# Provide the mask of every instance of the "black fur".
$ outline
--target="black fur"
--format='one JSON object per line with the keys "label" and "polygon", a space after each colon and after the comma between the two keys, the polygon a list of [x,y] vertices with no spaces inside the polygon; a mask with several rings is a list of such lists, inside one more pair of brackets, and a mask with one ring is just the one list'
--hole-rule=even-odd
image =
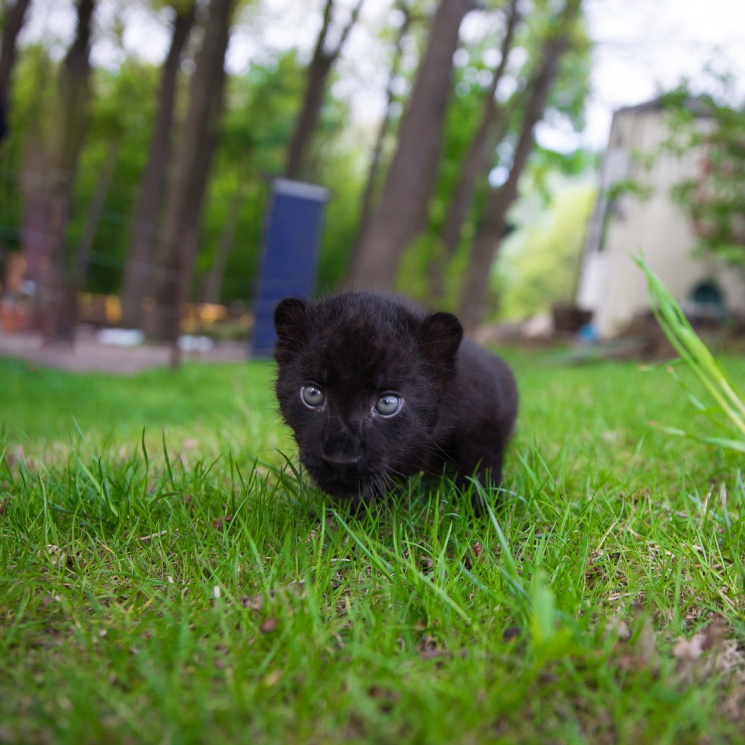
{"label": "black fur", "polygon": [[[408,477],[420,471],[439,475],[445,465],[452,466],[460,483],[475,474],[485,484],[500,484],[504,451],[513,429],[517,411],[517,392],[513,375],[504,361],[463,337],[462,327],[454,315],[447,313],[428,314],[399,298],[369,293],[344,293],[309,302],[293,298],[282,299],[274,312],[278,339],[274,354],[278,365],[276,392],[282,415],[292,429],[299,448],[301,462],[321,488],[332,495],[353,500],[374,498],[399,477]],[[374,407],[383,394],[394,394],[404,400],[398,413],[383,417]],[[311,407],[304,402],[300,390],[313,385],[323,392],[323,405]]]}

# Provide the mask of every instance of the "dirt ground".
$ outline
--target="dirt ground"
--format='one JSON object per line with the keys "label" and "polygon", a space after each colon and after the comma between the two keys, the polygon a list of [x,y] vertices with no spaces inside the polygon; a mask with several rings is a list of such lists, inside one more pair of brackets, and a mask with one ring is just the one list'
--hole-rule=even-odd
{"label": "dirt ground", "polygon": [[[40,335],[31,333],[7,333],[0,329],[0,358],[22,359],[42,366],[77,372],[103,372],[121,374],[132,374],[145,369],[169,366],[172,352],[167,345],[144,344],[133,347],[122,347],[99,343],[93,329],[82,327],[78,332],[74,347],[64,344],[44,345]],[[182,352],[182,361],[198,360],[211,363],[244,361],[248,359],[248,343],[220,342],[207,352]]]}

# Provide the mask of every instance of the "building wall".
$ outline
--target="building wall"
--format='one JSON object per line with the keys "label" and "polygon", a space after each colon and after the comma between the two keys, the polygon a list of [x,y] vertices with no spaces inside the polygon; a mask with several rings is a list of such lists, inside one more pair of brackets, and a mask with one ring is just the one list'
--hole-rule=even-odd
{"label": "building wall", "polygon": [[[670,197],[671,188],[698,170],[700,156],[695,153],[680,158],[668,153],[658,156],[650,168],[646,162],[668,136],[665,113],[651,105],[618,111],[614,116],[608,147],[601,169],[599,197],[589,225],[577,302],[580,307],[594,311],[593,324],[601,337],[613,336],[635,317],[649,308],[646,281],[633,259],[642,252],[649,264],[680,302],[686,300],[699,282],[714,279],[722,289],[727,306],[732,312],[745,313],[745,284],[735,270],[724,265],[712,256],[694,255],[696,237],[684,212]],[[607,190],[625,178],[650,189],[647,199],[628,193],[610,201]]]}

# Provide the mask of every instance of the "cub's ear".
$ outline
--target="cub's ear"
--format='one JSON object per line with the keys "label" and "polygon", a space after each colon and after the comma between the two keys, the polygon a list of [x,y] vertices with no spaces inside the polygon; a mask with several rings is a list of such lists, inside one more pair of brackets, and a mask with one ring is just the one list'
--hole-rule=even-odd
{"label": "cub's ear", "polygon": [[463,328],[455,315],[444,312],[439,312],[427,316],[424,320],[421,337],[421,345],[427,357],[434,363],[438,365],[446,364],[451,365],[459,348],[463,335]]}
{"label": "cub's ear", "polygon": [[281,343],[291,348],[304,341],[306,336],[307,318],[307,307],[305,302],[301,299],[289,297],[280,301],[274,310],[274,322],[277,335]]}

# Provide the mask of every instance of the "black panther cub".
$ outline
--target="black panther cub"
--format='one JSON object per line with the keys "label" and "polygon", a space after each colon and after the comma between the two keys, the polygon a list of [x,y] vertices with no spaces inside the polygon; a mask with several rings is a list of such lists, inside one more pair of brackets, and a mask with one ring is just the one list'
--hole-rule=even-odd
{"label": "black panther cub", "polygon": [[440,475],[443,466],[451,465],[460,483],[475,474],[484,483],[500,484],[504,450],[512,432],[517,412],[517,392],[513,375],[504,361],[465,338],[457,317],[444,312],[429,314],[399,298],[371,293],[343,293],[312,302],[288,297],[277,305],[274,317],[278,338],[274,356],[278,364],[276,391],[280,409],[298,444],[301,462],[319,486],[329,494],[354,501],[373,499],[400,477],[408,477],[420,471]]}

